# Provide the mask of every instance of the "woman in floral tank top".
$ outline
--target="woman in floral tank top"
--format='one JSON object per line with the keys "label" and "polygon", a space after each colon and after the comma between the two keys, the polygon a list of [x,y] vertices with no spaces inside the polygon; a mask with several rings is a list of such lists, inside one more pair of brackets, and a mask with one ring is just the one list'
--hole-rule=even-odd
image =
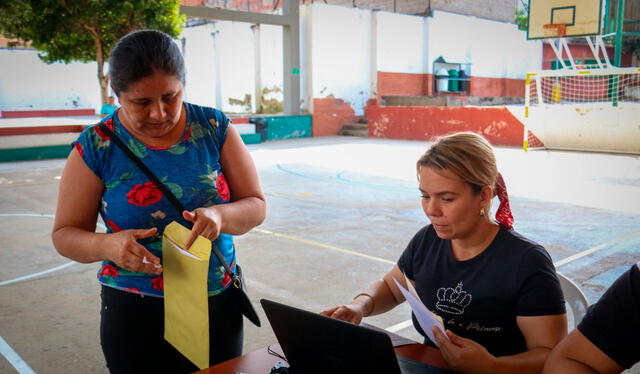
{"label": "woman in floral tank top", "polygon": [[[121,105],[117,111],[102,120],[173,193],[187,210],[178,212],[160,190],[97,125],[88,127],[74,143],[62,176],[52,237],[55,246],[62,255],[82,263],[103,262],[97,277],[102,286],[101,343],[109,371],[113,373],[144,372],[192,372],[199,369],[164,340],[164,318],[162,262],[162,233],[166,225],[175,220],[185,225],[193,224],[187,247],[200,235],[212,240],[233,269],[237,260],[232,235],[244,234],[261,223],[265,217],[266,207],[256,170],[250,155],[237,132],[229,124],[229,119],[220,111],[183,102],[184,62],[177,46],[167,34],[152,30],[131,32],[121,39],[112,50],[109,61],[111,84]],[[242,347],[242,316],[236,293],[225,292],[232,281],[215,255],[211,256],[208,278],[210,333],[210,365],[241,355]],[[95,233],[98,213],[107,226],[107,234]]]}

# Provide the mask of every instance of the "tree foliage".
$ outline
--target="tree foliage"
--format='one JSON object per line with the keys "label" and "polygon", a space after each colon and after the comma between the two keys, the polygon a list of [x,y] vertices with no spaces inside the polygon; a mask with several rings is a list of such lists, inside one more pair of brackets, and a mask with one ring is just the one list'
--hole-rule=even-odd
{"label": "tree foliage", "polygon": [[525,1],[521,0],[521,8],[516,6],[515,15],[515,22],[519,30],[526,31],[528,30],[529,12],[528,5]]}
{"label": "tree foliage", "polygon": [[0,33],[6,37],[18,39],[36,49],[41,60],[47,63],[61,62],[68,63],[72,61],[86,62],[97,61],[103,105],[106,101],[108,77],[104,70],[111,49],[119,38],[133,30],[149,28],[160,30],[174,37],[179,35],[184,24],[184,16],[179,14],[180,0],[0,0]]}

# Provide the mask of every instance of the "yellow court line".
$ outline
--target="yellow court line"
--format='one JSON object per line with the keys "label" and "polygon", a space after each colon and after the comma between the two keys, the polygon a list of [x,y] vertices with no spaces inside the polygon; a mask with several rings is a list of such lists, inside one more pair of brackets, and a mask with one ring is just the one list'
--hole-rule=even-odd
{"label": "yellow court line", "polygon": [[365,254],[355,251],[336,247],[311,240],[300,238],[293,236],[285,234],[276,233],[271,231],[257,228],[253,230],[261,233],[271,235],[288,239],[315,246],[331,250],[348,254],[365,258],[377,261],[394,265],[397,263],[392,261],[382,258]]}
{"label": "yellow court line", "polygon": [[[285,234],[276,233],[271,231],[256,228],[255,231],[265,234],[276,236],[323,248],[373,260],[394,265],[396,264],[396,262],[375,256],[365,254],[355,251],[337,247],[311,240],[301,238]],[[640,230],[636,230],[619,237],[618,237],[594,247],[562,259],[553,264],[556,268],[591,254],[599,250],[619,242],[640,233]]]}
{"label": "yellow court line", "polygon": [[[277,233],[262,229],[255,228],[254,231],[257,231],[261,233],[280,237],[323,248],[329,249],[335,251],[353,255],[381,262],[395,265],[395,262],[378,257],[368,255],[351,250],[344,249],[318,242],[289,235]],[[621,241],[636,234],[640,233],[640,230],[636,230],[627,234],[609,241],[597,246],[555,262],[554,264],[556,268],[595,252],[601,249]],[[412,326],[412,319],[406,320],[386,328],[386,330],[395,333],[408,327]]]}

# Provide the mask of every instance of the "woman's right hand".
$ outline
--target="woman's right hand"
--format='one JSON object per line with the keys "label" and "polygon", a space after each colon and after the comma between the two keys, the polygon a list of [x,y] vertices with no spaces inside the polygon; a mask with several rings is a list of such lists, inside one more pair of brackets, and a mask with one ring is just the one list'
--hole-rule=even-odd
{"label": "woman's right hand", "polygon": [[160,259],[152,254],[143,246],[137,242],[137,240],[152,237],[157,231],[156,227],[149,229],[132,229],[124,230],[110,234],[106,234],[109,242],[107,246],[108,250],[105,256],[106,259],[112,261],[122,268],[132,271],[154,274],[159,274],[163,271],[160,263]]}
{"label": "woman's right hand", "polygon": [[364,316],[364,313],[360,305],[350,304],[343,304],[321,312],[320,314],[329,317],[341,320],[355,324],[360,324]]}

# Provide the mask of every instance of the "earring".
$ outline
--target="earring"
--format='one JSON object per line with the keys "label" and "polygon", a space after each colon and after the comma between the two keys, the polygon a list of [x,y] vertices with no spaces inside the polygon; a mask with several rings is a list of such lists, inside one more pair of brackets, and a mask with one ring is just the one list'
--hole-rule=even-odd
{"label": "earring", "polygon": [[480,215],[483,216],[485,215],[485,209],[484,207],[480,209]]}

